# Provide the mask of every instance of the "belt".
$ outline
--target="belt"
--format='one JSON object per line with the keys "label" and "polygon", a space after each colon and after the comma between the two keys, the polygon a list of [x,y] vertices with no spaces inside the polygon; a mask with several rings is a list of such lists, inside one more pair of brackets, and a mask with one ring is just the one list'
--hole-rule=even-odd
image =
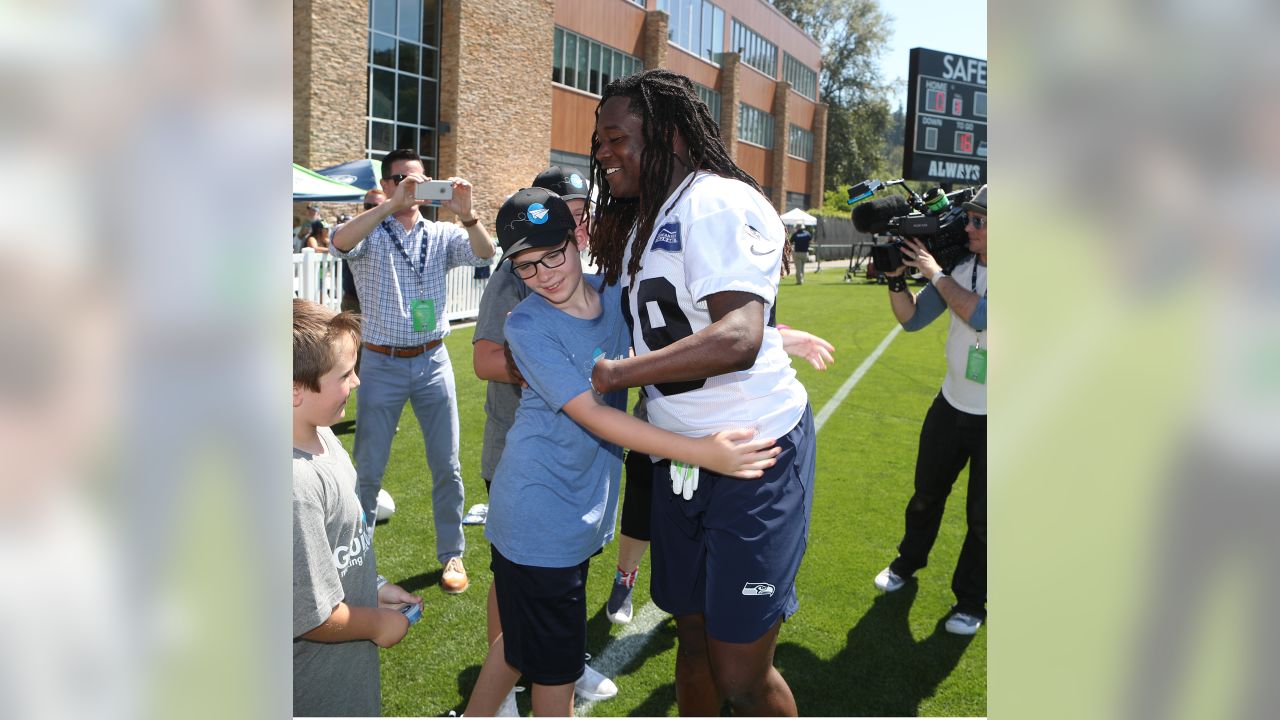
{"label": "belt", "polygon": [[405,358],[415,357],[436,348],[441,344],[441,340],[439,339],[423,345],[408,347],[390,347],[378,345],[367,342],[363,343],[364,347],[378,353],[394,357]]}

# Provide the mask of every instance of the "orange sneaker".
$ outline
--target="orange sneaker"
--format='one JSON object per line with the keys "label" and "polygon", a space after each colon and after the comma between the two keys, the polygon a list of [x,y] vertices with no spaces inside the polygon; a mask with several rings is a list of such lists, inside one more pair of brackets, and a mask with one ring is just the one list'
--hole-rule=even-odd
{"label": "orange sneaker", "polygon": [[464,592],[469,586],[469,580],[461,556],[455,556],[447,562],[442,572],[441,587],[447,594],[458,594]]}

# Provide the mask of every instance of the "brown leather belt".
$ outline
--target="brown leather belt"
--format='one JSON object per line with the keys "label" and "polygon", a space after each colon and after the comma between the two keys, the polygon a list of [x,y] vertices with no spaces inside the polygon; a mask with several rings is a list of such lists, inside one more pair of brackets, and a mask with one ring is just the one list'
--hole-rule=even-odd
{"label": "brown leather belt", "polygon": [[408,358],[415,357],[436,348],[442,343],[439,339],[423,345],[410,347],[388,347],[366,342],[362,346],[376,352],[393,357],[404,358]]}

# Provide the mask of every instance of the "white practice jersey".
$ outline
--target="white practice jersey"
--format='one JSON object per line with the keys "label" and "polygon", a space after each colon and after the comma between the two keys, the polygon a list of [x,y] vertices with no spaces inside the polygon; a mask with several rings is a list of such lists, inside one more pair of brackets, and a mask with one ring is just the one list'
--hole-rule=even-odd
{"label": "white practice jersey", "polygon": [[[775,210],[758,192],[740,181],[702,172],[676,190],[681,200],[658,217],[642,259],[642,267],[633,280],[626,273],[631,254],[629,242],[622,274],[624,311],[632,330],[632,343],[638,355],[666,347],[712,324],[705,298],[721,291],[749,292],[765,301],[765,322],[773,318],[786,231]],[[742,426],[756,429],[758,437],[778,438],[797,425],[808,403],[805,388],[797,380],[777,330],[769,324],[764,328],[763,343],[752,368],[700,380],[646,386],[649,420],[657,426],[692,438]]]}

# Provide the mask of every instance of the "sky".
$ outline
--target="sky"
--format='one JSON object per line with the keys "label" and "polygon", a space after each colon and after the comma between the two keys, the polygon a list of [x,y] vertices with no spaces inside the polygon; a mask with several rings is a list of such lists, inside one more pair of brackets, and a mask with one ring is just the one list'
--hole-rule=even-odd
{"label": "sky", "polygon": [[893,18],[892,33],[881,60],[882,78],[892,83],[896,78],[893,108],[905,103],[910,48],[920,47],[982,59],[987,59],[987,0],[882,0],[881,6],[885,13]]}

